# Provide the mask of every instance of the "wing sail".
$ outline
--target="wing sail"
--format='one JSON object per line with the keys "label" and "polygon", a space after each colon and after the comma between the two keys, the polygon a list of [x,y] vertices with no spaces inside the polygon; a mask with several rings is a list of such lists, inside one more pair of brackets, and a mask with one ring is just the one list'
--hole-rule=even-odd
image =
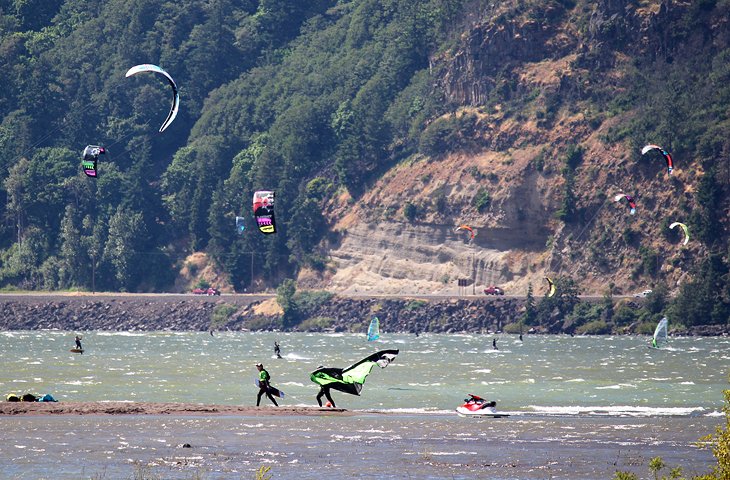
{"label": "wing sail", "polygon": [[372,370],[375,364],[383,368],[392,363],[398,354],[399,350],[384,350],[375,353],[344,369],[334,368],[321,368],[313,372],[310,376],[311,381],[319,385],[328,387],[346,393],[354,395],[360,395],[365,380]]}

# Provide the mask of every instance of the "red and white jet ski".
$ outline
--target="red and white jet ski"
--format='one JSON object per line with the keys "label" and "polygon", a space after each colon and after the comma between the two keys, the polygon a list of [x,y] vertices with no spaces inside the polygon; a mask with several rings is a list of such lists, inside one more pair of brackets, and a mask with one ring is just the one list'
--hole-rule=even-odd
{"label": "red and white jet ski", "polygon": [[510,416],[507,414],[502,414],[497,412],[496,407],[496,402],[494,401],[489,402],[481,397],[471,394],[469,394],[469,398],[465,399],[465,403],[455,409],[460,416],[474,416],[498,418]]}

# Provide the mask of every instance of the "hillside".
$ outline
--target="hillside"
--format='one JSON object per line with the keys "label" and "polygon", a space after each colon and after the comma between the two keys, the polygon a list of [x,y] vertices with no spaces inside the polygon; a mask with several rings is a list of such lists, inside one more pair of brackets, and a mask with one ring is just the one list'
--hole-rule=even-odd
{"label": "hillside", "polygon": [[[182,291],[199,282],[217,282],[228,291],[269,291],[296,277],[300,288],[353,292],[425,293],[458,292],[457,279],[473,282],[466,290],[497,283],[513,294],[545,294],[544,276],[553,278],[569,301],[547,302],[542,310],[545,322],[572,315],[577,293],[627,293],[652,287],[657,293],[651,308],[638,315],[649,324],[668,312],[689,324],[727,324],[730,314],[728,229],[730,164],[730,3],[726,0],[508,0],[496,3],[483,0],[315,0],[191,0],[185,3],[147,0],[63,0],[15,3],[0,0],[0,113],[0,174],[4,223],[0,227],[0,287],[36,290]],[[144,63],[159,64],[174,77],[180,92],[180,113],[167,130],[157,132],[169,108],[169,85],[152,73],[125,78],[128,67]],[[275,190],[276,235],[261,235],[252,216],[252,192]],[[95,178],[86,178],[79,164],[85,145],[106,146]],[[640,154],[645,144],[658,144],[675,158],[671,175],[658,151]],[[672,221],[687,224],[692,241],[683,246],[680,229],[668,229]],[[625,201],[612,201],[619,192],[634,197],[637,214],[630,215]],[[465,224],[477,231],[474,240],[454,227]],[[611,317],[611,308],[582,318]]]}
{"label": "hillside", "polygon": [[[656,113],[655,97],[638,98],[637,81],[649,82],[637,70],[685,70],[700,52],[727,52],[727,20],[714,15],[710,24],[700,24],[683,39],[667,38],[667,27],[696,14],[693,4],[676,2],[642,6],[629,2],[600,2],[568,8],[556,2],[548,3],[544,11],[509,9],[469,24],[454,47],[433,57],[433,70],[440,72],[438,83],[449,98],[452,112],[432,120],[426,131],[444,123],[443,143],[470,130],[471,138],[457,140],[455,153],[417,154],[391,168],[351,207],[341,208],[341,198],[333,205],[334,229],[343,233],[341,241],[330,251],[337,273],[323,280],[323,285],[349,291],[456,292],[455,278],[476,278],[477,285],[499,283],[515,294],[525,294],[529,282],[541,290],[544,276],[577,277],[584,292],[604,294],[609,283],[615,284],[614,293],[629,293],[661,282],[676,291],[708,249],[700,240],[681,246],[681,236],[667,228],[670,221],[689,222],[694,210],[717,209],[715,220],[727,227],[727,189],[718,195],[717,205],[701,205],[696,194],[707,168],[714,168],[715,159],[699,155],[695,142],[641,127],[647,108]],[[566,194],[565,153],[577,147],[582,151],[572,176],[572,215],[568,222],[558,219]],[[648,142],[676,146],[676,169],[669,177],[660,158],[643,158],[639,148]],[[615,195],[623,192],[633,195],[639,205],[636,216],[630,216],[624,205],[612,202]],[[453,227],[464,222],[479,231],[472,243]],[[515,95],[494,95],[502,81]],[[669,76],[655,88],[670,90],[675,79]],[[487,192],[489,204],[480,211],[475,202]],[[727,147],[727,139],[712,139]],[[715,174],[727,177],[727,167]],[[615,105],[630,98],[634,103]],[[685,125],[675,122],[678,132]]]}

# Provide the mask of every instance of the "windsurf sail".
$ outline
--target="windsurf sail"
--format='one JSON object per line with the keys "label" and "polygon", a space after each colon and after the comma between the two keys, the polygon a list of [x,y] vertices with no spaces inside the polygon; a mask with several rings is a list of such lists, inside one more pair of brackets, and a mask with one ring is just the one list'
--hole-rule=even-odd
{"label": "windsurf sail", "polygon": [[668,320],[665,316],[658,324],[655,330],[652,341],[652,347],[657,348],[662,348],[668,344]]}
{"label": "windsurf sail", "polygon": [[325,386],[346,393],[359,396],[366,378],[370,373],[374,366],[377,365],[384,368],[392,362],[398,354],[400,350],[395,349],[393,350],[383,350],[375,353],[344,369],[336,368],[322,367],[312,373],[310,376],[311,381],[321,386]]}
{"label": "windsurf sail", "polygon": [[378,340],[380,335],[379,330],[379,320],[377,316],[372,318],[372,319],[368,329],[367,336],[367,341],[373,341]]}

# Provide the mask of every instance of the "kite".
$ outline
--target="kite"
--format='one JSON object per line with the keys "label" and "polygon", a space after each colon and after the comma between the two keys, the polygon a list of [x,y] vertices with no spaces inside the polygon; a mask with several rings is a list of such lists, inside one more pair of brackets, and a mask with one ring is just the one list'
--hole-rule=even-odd
{"label": "kite", "polygon": [[664,158],[666,162],[669,174],[672,174],[673,170],[673,160],[671,154],[670,154],[660,146],[650,144],[643,147],[641,152],[643,156],[644,155],[649,152],[655,150],[661,153]]}
{"label": "kite", "polygon": [[685,237],[683,243],[685,246],[688,242],[690,237],[689,236],[688,226],[683,223],[677,222],[673,222],[675,223],[670,224],[669,228],[673,230],[676,226],[680,226],[684,233]]}
{"label": "kite", "polygon": [[255,218],[260,231],[265,234],[272,234],[276,232],[276,229],[274,215],[274,191],[255,191],[253,198],[253,209]]}
{"label": "kite", "polygon": [[618,202],[625,198],[627,200],[631,215],[634,215],[636,210],[636,204],[632,196],[624,194],[625,193],[620,193],[615,196],[614,199],[615,202]]}
{"label": "kite", "polygon": [[460,230],[464,230],[469,231],[470,235],[469,239],[472,240],[476,237],[476,233],[470,226],[466,225],[460,225],[454,230],[457,232]]}
{"label": "kite", "polygon": [[238,215],[235,219],[236,229],[238,233],[242,235],[244,233],[245,229],[245,218],[243,217],[238,217]]}
{"label": "kite", "polygon": [[172,122],[175,118],[178,112],[179,104],[179,95],[177,87],[171,76],[164,70],[158,66],[150,64],[140,64],[142,65],[137,65],[129,69],[126,73],[125,77],[129,77],[142,72],[153,72],[158,73],[166,77],[172,89],[173,96],[172,105],[167,117],[161,126],[158,132],[163,132]]}
{"label": "kite", "polygon": [[97,170],[98,158],[100,154],[105,154],[106,152],[104,147],[97,146],[93,145],[89,145],[85,147],[83,153],[82,166],[86,175],[90,177],[97,177]]}
{"label": "kite", "polygon": [[346,393],[359,396],[366,378],[370,373],[373,367],[377,365],[384,368],[392,362],[400,351],[396,349],[394,350],[385,350],[377,352],[344,369],[336,368],[322,367],[312,373],[310,376],[311,381],[323,387],[330,388]]}
{"label": "kite", "polygon": [[552,279],[548,277],[544,277],[547,282],[548,282],[548,286],[549,288],[547,296],[550,297],[554,296],[556,292],[556,288]]}

